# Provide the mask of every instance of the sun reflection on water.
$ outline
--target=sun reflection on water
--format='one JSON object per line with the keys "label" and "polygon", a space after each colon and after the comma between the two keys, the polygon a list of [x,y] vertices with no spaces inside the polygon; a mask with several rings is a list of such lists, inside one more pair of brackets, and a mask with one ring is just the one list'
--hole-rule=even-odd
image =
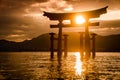
{"label": "sun reflection on water", "polygon": [[83,70],[82,65],[83,67],[83,64],[80,58],[81,58],[80,54],[81,53],[77,52],[75,54],[76,60],[75,65],[74,69],[75,67],[75,71],[76,75],[80,75],[78,76],[82,75]]}

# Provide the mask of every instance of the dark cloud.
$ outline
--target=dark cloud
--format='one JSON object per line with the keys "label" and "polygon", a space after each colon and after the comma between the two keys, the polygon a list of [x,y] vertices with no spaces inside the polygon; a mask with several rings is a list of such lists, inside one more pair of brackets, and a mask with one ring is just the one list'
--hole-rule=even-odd
{"label": "dark cloud", "polygon": [[5,13],[9,14],[10,13],[17,12],[19,9],[19,13],[20,11],[23,12],[25,8],[29,7],[31,4],[38,3],[39,2],[40,3],[48,1],[49,0],[1,0],[0,3],[0,11],[1,13]]}
{"label": "dark cloud", "polygon": [[[47,25],[45,24],[44,26],[41,24],[44,24],[40,21],[36,22],[33,18],[24,16],[23,17],[21,16],[16,16],[18,17],[12,16],[4,16],[0,18],[3,18],[3,20],[0,20],[0,39],[5,38],[6,39],[14,40],[15,38],[16,37],[17,40],[18,37],[16,36],[10,36],[11,35],[19,35],[19,37],[19,38],[26,39],[32,38],[40,34],[41,32],[42,34],[45,30],[45,29],[41,27],[43,27]],[[20,36],[20,35],[24,35],[25,36]],[[13,39],[11,38],[13,37]]]}
{"label": "dark cloud", "polygon": [[[26,37],[26,39],[29,38],[31,38],[35,36],[36,35],[38,35],[38,31],[37,30],[41,31],[43,29],[39,30],[41,29],[34,30],[37,29],[34,27],[38,26],[37,23],[32,19],[34,18],[24,16],[24,14],[27,14],[26,9],[29,9],[32,4],[39,3],[47,2],[49,0],[0,0],[0,39],[7,39],[14,40],[16,36],[16,40],[18,38],[17,35],[22,39]],[[33,34],[34,32],[35,34]],[[39,26],[40,28],[40,25]],[[36,33],[35,32],[36,30]],[[29,36],[30,35],[32,36]]]}

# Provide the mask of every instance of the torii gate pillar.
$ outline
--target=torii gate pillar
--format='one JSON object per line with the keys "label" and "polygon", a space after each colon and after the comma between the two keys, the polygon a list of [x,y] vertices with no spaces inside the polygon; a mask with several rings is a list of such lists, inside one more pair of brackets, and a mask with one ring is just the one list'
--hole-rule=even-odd
{"label": "torii gate pillar", "polygon": [[88,60],[90,57],[90,51],[91,53],[90,48],[90,38],[88,25],[88,20],[90,19],[86,19],[85,28],[85,58]]}
{"label": "torii gate pillar", "polygon": [[62,53],[62,20],[59,20],[59,24],[58,25],[59,29],[58,36],[58,47],[57,45],[58,49],[57,56],[58,57],[58,61],[61,61]]}
{"label": "torii gate pillar", "polygon": [[53,59],[54,57],[54,37],[55,33],[49,33],[50,37],[50,53],[51,51],[50,55],[50,59]]}
{"label": "torii gate pillar", "polygon": [[97,34],[94,33],[90,35],[92,35],[92,58],[94,59],[96,55],[95,50],[95,40],[96,42],[95,38]]}
{"label": "torii gate pillar", "polygon": [[80,49],[81,61],[83,60],[84,52],[84,36],[83,38],[84,33],[83,32],[79,32],[80,34]]}
{"label": "torii gate pillar", "polygon": [[64,58],[66,58],[68,54],[67,51],[68,53],[68,46],[67,48],[68,42],[68,35],[63,35],[64,37]]}

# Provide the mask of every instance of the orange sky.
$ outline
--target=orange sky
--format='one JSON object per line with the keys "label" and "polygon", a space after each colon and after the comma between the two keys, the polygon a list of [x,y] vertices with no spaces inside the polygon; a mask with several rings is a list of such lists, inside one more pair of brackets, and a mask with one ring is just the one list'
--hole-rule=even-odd
{"label": "orange sky", "polygon": [[[26,39],[31,39],[31,38],[39,36],[40,34],[47,33],[53,31],[58,31],[55,29],[50,29],[49,25],[50,23],[49,19],[48,18],[43,16],[43,11],[54,12],[76,12],[81,11],[92,10],[104,7],[104,6],[108,6],[108,13],[103,15],[98,19],[96,20],[99,20],[100,24],[99,26],[91,27],[90,30],[91,31],[95,32],[100,35],[107,35],[116,34],[120,34],[120,4],[120,0],[0,0],[0,39],[5,39],[15,41],[22,41]],[[81,28],[72,28],[72,30],[77,31],[83,31],[84,29],[84,27],[79,27]],[[71,31],[71,28],[67,29],[64,29],[65,32]]]}

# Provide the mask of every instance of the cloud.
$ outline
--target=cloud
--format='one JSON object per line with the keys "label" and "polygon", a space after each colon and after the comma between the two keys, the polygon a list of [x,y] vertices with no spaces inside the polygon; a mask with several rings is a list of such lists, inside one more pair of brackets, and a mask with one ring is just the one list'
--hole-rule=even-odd
{"label": "cloud", "polygon": [[0,31],[1,35],[0,33],[0,39],[4,38],[5,39],[14,40],[15,38],[16,37],[16,38],[18,41],[17,37],[18,38],[17,36],[12,36],[10,35],[25,35],[23,36],[19,36],[20,39],[21,37],[21,39],[26,38],[26,39],[35,37],[41,34],[49,31],[49,24],[45,24],[50,22],[47,20],[49,19],[45,19],[42,15],[43,15],[43,11],[63,11],[64,9],[65,8],[69,6],[65,1],[61,0],[59,0],[61,2],[59,3],[58,4],[58,0],[4,0],[0,0],[0,29],[1,27]]}
{"label": "cloud", "polygon": [[95,27],[94,26],[89,30],[96,33],[99,35],[107,35],[116,34],[120,34],[120,26],[119,22],[120,24],[120,19],[118,20],[103,20],[99,21],[100,23],[100,25]]}
{"label": "cloud", "polygon": [[109,6],[108,10],[119,10],[120,8],[120,0],[66,0],[68,4],[74,5],[73,6],[73,8],[77,11],[81,11],[84,10],[82,11],[87,10],[94,9],[106,6]]}
{"label": "cloud", "polygon": [[106,20],[108,21],[104,20],[100,21],[100,26],[102,27],[106,27],[111,28],[111,27],[115,28],[116,27],[120,27],[120,19],[118,20]]}
{"label": "cloud", "polygon": [[[42,25],[37,25],[40,23],[38,23],[31,17],[24,16],[26,13],[27,15],[26,9],[29,9],[32,4],[41,3],[47,2],[49,0],[0,0],[0,39],[2,39],[15,40],[15,37],[16,37],[16,40],[21,40],[24,39],[22,38],[26,39],[34,37],[39,34],[44,32],[44,30],[39,27],[44,26]],[[11,36],[12,35],[19,35],[19,37],[17,36]],[[39,29],[39,33],[38,31]],[[18,38],[20,39],[17,39]]]}
{"label": "cloud", "polygon": [[31,11],[37,11],[35,12],[40,11],[56,12],[61,12],[62,11],[63,12],[65,8],[70,8],[71,6],[71,5],[66,3],[66,1],[62,0],[49,0],[49,1],[41,3],[35,3],[31,5],[30,6],[28,10],[28,12]]}
{"label": "cloud", "polygon": [[[0,32],[0,38],[3,39],[1,38],[12,40],[14,40],[15,38],[16,37],[16,38],[17,40],[28,39],[35,37],[47,31],[46,29],[48,28],[48,24],[45,24],[43,19],[43,21],[44,22],[40,22],[42,21],[40,18],[39,21],[36,21],[34,18],[26,16],[14,17],[15,16],[10,17],[12,16],[4,16],[3,18],[5,19],[1,20],[0,21],[0,29],[1,27]],[[18,38],[17,36],[10,36],[12,35],[20,35],[19,37],[19,38],[23,38],[21,39],[17,39]],[[25,36],[20,36],[23,35]]]}
{"label": "cloud", "polygon": [[114,28],[110,27],[106,27],[102,28],[98,27],[100,28],[97,28],[90,31],[97,33],[96,34],[104,36],[116,34],[120,34],[120,28],[116,27]]}
{"label": "cloud", "polygon": [[[64,12],[75,11],[90,10],[98,8],[100,8],[107,5],[109,6],[108,10],[112,12],[113,10],[115,10],[117,14],[118,15],[120,8],[120,0],[0,0],[0,39],[4,39],[20,41],[26,39],[30,39],[39,35],[43,33],[49,32],[53,30],[54,32],[54,30],[49,28],[49,23],[50,23],[49,19],[43,16],[43,11],[54,12]],[[108,21],[109,22],[102,22],[101,25],[107,27],[120,27],[119,22],[120,21],[113,21],[110,23],[108,23],[112,21]],[[116,19],[119,19],[117,16],[116,17]],[[112,14],[114,13],[110,13]],[[109,13],[108,15],[110,15]]]}

